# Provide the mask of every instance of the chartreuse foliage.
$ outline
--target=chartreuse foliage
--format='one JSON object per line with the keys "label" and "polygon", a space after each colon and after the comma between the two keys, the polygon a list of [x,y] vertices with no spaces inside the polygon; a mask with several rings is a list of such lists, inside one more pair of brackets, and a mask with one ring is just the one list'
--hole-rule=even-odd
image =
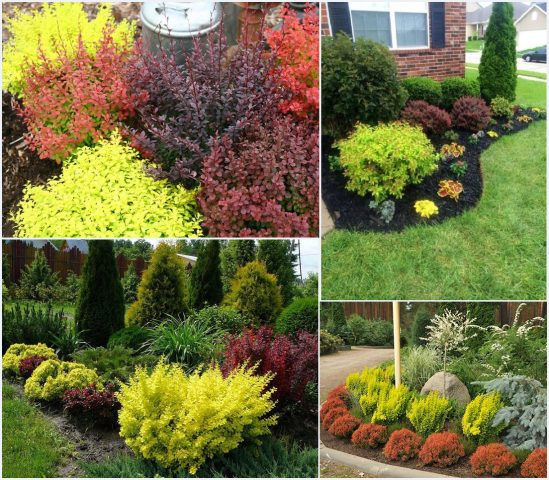
{"label": "chartreuse foliage", "polygon": [[412,402],[406,415],[414,427],[415,431],[424,437],[437,432],[441,431],[444,427],[446,419],[452,408],[449,400],[440,396],[437,391],[432,391],[425,397],[421,398],[417,398]]}
{"label": "chartreuse foliage", "polygon": [[50,401],[60,400],[66,390],[76,388],[83,388],[93,384],[101,387],[100,381],[99,377],[95,371],[87,368],[82,364],[70,362],[65,362],[53,359],[42,362],[34,371],[30,378],[26,381],[24,389],[25,395],[31,399]]}
{"label": "chartreuse foliage", "polygon": [[258,437],[269,433],[269,428],[277,423],[277,417],[268,413],[275,407],[271,398],[273,391],[265,389],[273,377],[255,375],[253,370],[242,367],[233,371],[225,379],[218,367],[212,367],[201,373],[196,372],[187,376],[179,366],[159,363],[151,374],[139,367],[128,385],[123,385],[118,395],[122,407],[119,415],[120,433],[130,448],[143,458],[153,460],[163,467],[177,469],[187,469],[193,476],[208,459],[230,452],[246,440],[257,441]]}
{"label": "chartreuse foliage", "polygon": [[2,359],[2,372],[17,375],[19,372],[19,364],[21,360],[33,356],[41,356],[46,357],[49,359],[57,359],[57,356],[52,348],[48,347],[45,344],[39,343],[35,345],[17,344],[12,344],[7,350]]}
{"label": "chartreuse foliage", "polygon": [[[356,406],[361,406],[365,415],[373,413],[377,399],[381,390],[386,390],[390,389],[390,385],[394,379],[394,366],[390,366],[386,368],[366,368],[361,372],[355,372],[348,375],[346,379],[346,387],[352,402]],[[363,395],[369,399],[362,399]]]}
{"label": "chartreuse foliage", "polygon": [[340,141],[336,144],[340,151],[339,161],[348,180],[346,188],[362,196],[369,193],[378,203],[390,197],[401,198],[407,185],[419,183],[424,177],[436,170],[439,157],[431,143],[420,127],[397,122],[372,126],[358,124],[352,134],[346,139]]}
{"label": "chartreuse foliage", "polygon": [[408,387],[402,384],[397,387],[391,387],[387,393],[379,398],[376,408],[372,416],[371,421],[373,423],[389,424],[397,422],[404,417],[410,397],[410,392]]}
{"label": "chartreuse foliage", "polygon": [[95,147],[84,147],[77,149],[73,158],[57,179],[50,180],[45,187],[27,185],[19,210],[12,218],[16,225],[17,236],[24,237],[190,237],[202,236],[200,224],[201,216],[198,212],[195,200],[196,190],[187,190],[181,185],[174,186],[165,180],[155,180],[146,174],[138,152],[124,143],[119,133],[114,132],[109,139],[102,140]]}
{"label": "chartreuse foliage", "polygon": [[495,437],[505,428],[506,424],[502,423],[494,426],[493,421],[498,411],[505,406],[498,392],[491,392],[493,393],[479,395],[472,400],[467,406],[462,421],[462,428],[464,435],[472,439],[479,444],[487,443],[491,439]]}
{"label": "chartreuse foliage", "polygon": [[41,50],[47,59],[56,60],[60,48],[70,54],[75,52],[80,36],[87,51],[91,54],[95,53],[99,41],[102,36],[104,29],[108,26],[113,28],[113,38],[117,46],[122,50],[131,48],[136,26],[126,20],[115,22],[112,12],[112,5],[102,4],[97,15],[93,20],[89,20],[81,2],[52,2],[43,4],[41,9],[30,13],[25,13],[17,9],[7,20],[6,28],[11,34],[10,38],[3,46],[2,83],[2,89],[16,95],[20,95],[23,87],[28,66],[40,63]]}

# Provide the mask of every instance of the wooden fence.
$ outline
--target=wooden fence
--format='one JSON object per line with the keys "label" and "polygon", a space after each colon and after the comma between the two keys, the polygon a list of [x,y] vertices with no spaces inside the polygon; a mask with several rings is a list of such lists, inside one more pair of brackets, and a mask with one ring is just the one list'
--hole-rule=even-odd
{"label": "wooden fence", "polygon": [[[82,274],[82,269],[87,256],[75,247],[69,250],[58,250],[51,243],[47,242],[42,248],[38,248],[21,240],[13,240],[8,243],[2,242],[2,252],[10,267],[10,282],[19,282],[23,268],[32,263],[38,250],[42,250],[51,269],[59,275],[60,279],[65,280],[69,270],[78,275]],[[133,263],[140,278],[143,271],[147,268],[148,264],[141,256],[133,260],[129,260],[122,253],[116,257],[116,263],[119,275],[122,278],[132,262]]]}

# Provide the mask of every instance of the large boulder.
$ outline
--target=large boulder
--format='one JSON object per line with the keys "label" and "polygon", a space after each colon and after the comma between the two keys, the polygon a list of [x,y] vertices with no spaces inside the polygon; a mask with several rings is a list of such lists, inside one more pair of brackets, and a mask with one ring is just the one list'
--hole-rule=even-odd
{"label": "large boulder", "polygon": [[[468,404],[471,400],[471,398],[467,388],[459,379],[456,375],[446,372],[446,397],[450,399],[454,399],[459,405],[464,406]],[[444,372],[437,372],[426,382],[420,393],[425,395],[432,391],[438,391],[442,397],[444,390]]]}

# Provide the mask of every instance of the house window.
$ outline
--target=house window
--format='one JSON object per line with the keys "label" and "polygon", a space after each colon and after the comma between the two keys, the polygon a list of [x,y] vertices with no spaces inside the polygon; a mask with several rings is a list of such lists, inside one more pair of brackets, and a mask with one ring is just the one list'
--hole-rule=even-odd
{"label": "house window", "polygon": [[383,44],[390,48],[399,49],[429,48],[428,2],[350,2],[349,5],[354,38],[366,38]]}

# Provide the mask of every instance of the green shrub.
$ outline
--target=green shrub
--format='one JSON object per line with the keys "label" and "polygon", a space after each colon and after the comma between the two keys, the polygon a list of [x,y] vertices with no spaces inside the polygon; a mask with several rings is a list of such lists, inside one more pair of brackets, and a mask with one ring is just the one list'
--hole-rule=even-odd
{"label": "green shrub", "polygon": [[337,351],[339,346],[344,344],[343,340],[339,337],[330,333],[324,329],[320,329],[320,355],[323,355],[333,353]]}
{"label": "green shrub", "polygon": [[137,300],[137,291],[139,284],[139,277],[136,270],[133,261],[129,266],[124,276],[121,281],[123,289],[124,301],[125,304],[131,304]]}
{"label": "green shrub", "polygon": [[349,343],[350,338],[342,302],[321,302],[320,307],[320,321],[321,327],[325,328],[330,333],[341,338],[345,343]]}
{"label": "green shrub", "polygon": [[464,383],[468,390],[472,399],[483,392],[482,388],[477,384],[474,383],[481,378],[491,378],[494,374],[489,372],[481,356],[477,356],[478,351],[470,350],[463,355],[450,359],[447,369],[448,372],[455,375]]}
{"label": "green shrub", "polygon": [[427,332],[426,328],[430,323],[432,315],[429,311],[424,305],[420,305],[418,309],[415,313],[411,330],[411,339],[413,344],[418,346],[426,344],[426,340],[424,340],[427,336]]}
{"label": "green shrub", "polygon": [[89,240],[89,252],[83,267],[81,288],[75,312],[75,320],[77,329],[81,334],[83,339],[92,346],[106,346],[110,335],[124,327],[124,304],[123,291],[116,264],[113,247],[113,242],[109,240]]}
{"label": "green shrub", "polygon": [[428,77],[408,77],[402,80],[402,85],[408,93],[408,101],[413,100],[421,100],[433,105],[438,106],[442,99],[442,91],[440,83]]}
{"label": "green shrub", "polygon": [[414,399],[411,403],[406,416],[410,421],[417,433],[424,437],[426,437],[433,433],[439,432],[443,430],[445,425],[446,420],[452,409],[451,403],[448,399],[441,397],[437,391],[432,391],[425,397],[421,397]]}
{"label": "green shrub", "polygon": [[77,275],[69,269],[66,279],[64,283],[60,283],[56,289],[55,298],[58,301],[65,304],[74,304],[78,301],[78,296],[81,286],[81,277]]}
{"label": "green shrub", "polygon": [[496,426],[492,424],[496,413],[505,406],[498,392],[491,392],[493,393],[479,395],[472,400],[467,406],[462,421],[462,429],[465,436],[473,440],[478,444],[484,444],[496,439],[501,431],[506,427],[505,422]]}
{"label": "green shrub", "polygon": [[276,276],[281,291],[282,299],[282,306],[285,307],[295,298],[296,277],[295,266],[298,260],[295,252],[296,248],[295,241],[291,240],[258,240],[257,260],[265,264],[268,273]]}
{"label": "green shrub", "polygon": [[58,178],[50,179],[45,186],[33,186],[29,184],[25,187],[19,210],[11,216],[15,226],[16,235],[20,237],[146,237],[193,237],[202,235],[201,220],[195,199],[196,190],[187,190],[181,185],[172,185],[166,180],[156,180],[145,172],[144,164],[137,151],[124,143],[116,131],[109,139],[101,140],[93,147],[82,147],[77,150]]}
{"label": "green shrub", "polygon": [[360,38],[355,41],[342,34],[338,34],[334,37],[322,36],[322,127],[325,132],[337,138],[344,137],[357,122],[372,124],[396,119],[405,103],[407,95],[397,79],[397,68],[394,58],[389,49],[378,43]]}
{"label": "green shrub", "polygon": [[7,350],[2,359],[2,372],[6,374],[15,375],[19,375],[19,365],[22,360],[29,357],[36,356],[45,357],[49,359],[57,359],[57,356],[51,348],[41,343],[35,345],[21,344],[12,344]]}
{"label": "green shrub", "polygon": [[479,66],[479,83],[482,97],[488,102],[498,96],[503,97],[510,101],[514,101],[517,81],[516,50],[516,30],[513,15],[513,3],[495,2],[486,31],[484,45]]}
{"label": "green shrub", "polygon": [[513,114],[513,105],[510,101],[505,98],[500,96],[496,96],[491,100],[490,105],[491,112],[493,117],[508,119],[512,118]]}
{"label": "green shrub", "polygon": [[442,107],[448,110],[451,110],[455,102],[460,98],[465,96],[474,97],[480,97],[480,88],[477,80],[458,77],[450,77],[445,79],[441,82],[442,100]]}
{"label": "green shrub", "polygon": [[134,325],[134,326],[123,328],[112,334],[109,338],[107,346],[110,350],[117,346],[131,349],[136,351],[140,350],[148,338],[149,331],[142,326]]}
{"label": "green shrub", "polygon": [[147,270],[143,273],[137,294],[137,301],[127,310],[125,320],[126,326],[144,325],[149,322],[161,319],[167,315],[176,316],[187,313],[189,299],[188,286],[189,282],[188,275],[183,262],[176,254],[174,248],[165,243],[160,243],[154,252]]}
{"label": "green shrub", "polygon": [[442,366],[436,351],[430,348],[422,346],[413,346],[403,352],[402,363],[402,379],[403,383],[409,386],[413,390],[420,391],[429,378],[441,369]]}
{"label": "green shrub", "polygon": [[406,385],[400,385],[397,387],[391,387],[389,391],[384,395],[380,396],[377,402],[376,407],[371,419],[371,423],[392,424],[404,418],[410,398],[410,391]]}
{"label": "green shrub", "polygon": [[236,334],[241,333],[248,323],[248,319],[241,314],[236,308],[228,306],[216,306],[218,305],[204,308],[192,314],[190,318],[195,319],[200,323],[208,327],[214,332]]}
{"label": "green shrub", "polygon": [[282,301],[280,286],[278,285],[276,276],[268,273],[264,263],[256,260],[238,269],[231,284],[231,288],[224,300],[225,305],[233,306],[245,316],[253,320],[255,326],[266,324],[273,325],[281,311]]}
{"label": "green shrub", "polygon": [[58,286],[59,282],[58,274],[52,271],[42,250],[36,250],[34,259],[30,265],[26,265],[21,273],[20,287],[22,297],[29,299],[41,301],[51,301]]}
{"label": "green shrub", "polygon": [[337,143],[340,153],[340,160],[347,182],[346,188],[362,196],[370,194],[378,203],[390,197],[401,198],[406,187],[410,184],[417,184],[426,176],[436,170],[439,157],[433,146],[420,127],[397,122],[372,127],[359,124],[348,138]]}
{"label": "green shrub", "polygon": [[297,298],[288,306],[283,310],[277,319],[275,329],[278,334],[291,335],[303,330],[316,334],[318,330],[318,299],[314,297]]}
{"label": "green shrub", "polygon": [[61,359],[65,359],[75,351],[84,346],[89,346],[83,339],[82,332],[77,329],[74,318],[70,318],[65,321],[63,330],[57,335],[53,336],[52,341],[57,353]]}
{"label": "green shrub", "polygon": [[200,309],[210,305],[216,305],[222,302],[223,296],[220,265],[220,240],[211,240],[201,247],[197,260],[192,270],[190,284],[190,306],[196,309]]}

